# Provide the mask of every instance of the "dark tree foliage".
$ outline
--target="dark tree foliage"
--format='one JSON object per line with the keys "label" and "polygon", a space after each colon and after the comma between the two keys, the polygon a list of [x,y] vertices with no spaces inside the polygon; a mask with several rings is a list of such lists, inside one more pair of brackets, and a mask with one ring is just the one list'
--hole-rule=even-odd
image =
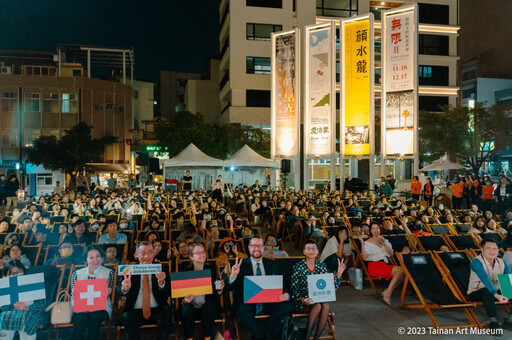
{"label": "dark tree foliage", "polygon": [[[60,139],[54,136],[41,136],[33,141],[33,146],[25,149],[25,153],[29,162],[37,165],[41,165],[50,170],[60,171],[70,175],[76,174],[82,169],[87,167],[87,163],[101,161],[106,147],[116,142],[118,137],[109,136],[98,139],[92,138],[91,131],[91,127],[83,122],[81,122],[72,128]],[[74,182],[74,176],[71,176],[72,180],[71,186]]]}
{"label": "dark tree foliage", "polygon": [[205,123],[201,114],[194,114],[187,111],[183,111],[178,114],[175,120],[163,123],[159,125],[156,131],[156,135],[162,147],[167,147],[170,159],[175,156],[191,143],[195,144],[198,148],[208,155],[215,158],[224,159],[237,151],[246,144],[264,157],[270,157],[270,132],[262,129],[238,124],[212,125]]}
{"label": "dark tree foliage", "polygon": [[509,108],[504,106],[496,106],[486,107],[481,103],[477,103],[474,109],[459,106],[455,107],[445,107],[442,112],[420,112],[419,126],[420,154],[428,161],[426,154],[431,158],[436,158],[446,153],[456,155],[461,162],[470,166],[474,173],[478,172],[484,162],[492,158],[496,153],[512,144],[512,116]]}

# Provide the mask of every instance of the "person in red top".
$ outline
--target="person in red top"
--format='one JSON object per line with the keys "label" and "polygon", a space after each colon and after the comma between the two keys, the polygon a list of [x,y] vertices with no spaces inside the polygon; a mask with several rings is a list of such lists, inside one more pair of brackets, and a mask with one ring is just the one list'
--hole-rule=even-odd
{"label": "person in red top", "polygon": [[452,205],[453,209],[462,209],[463,198],[464,188],[464,182],[459,179],[461,178],[457,178],[451,187],[452,189]]}
{"label": "person in red top", "polygon": [[434,187],[430,177],[427,177],[427,182],[424,186],[423,191],[424,189],[424,195],[427,202],[428,206],[432,206],[432,202]]}
{"label": "person in red top", "polygon": [[419,180],[418,176],[414,176],[411,184],[411,188],[412,196],[413,200],[419,200],[420,195],[422,186],[420,181]]}
{"label": "person in red top", "polygon": [[484,211],[487,210],[493,211],[494,205],[493,195],[494,187],[492,181],[488,178],[486,178],[486,181],[485,186],[482,187],[482,191],[483,209]]}

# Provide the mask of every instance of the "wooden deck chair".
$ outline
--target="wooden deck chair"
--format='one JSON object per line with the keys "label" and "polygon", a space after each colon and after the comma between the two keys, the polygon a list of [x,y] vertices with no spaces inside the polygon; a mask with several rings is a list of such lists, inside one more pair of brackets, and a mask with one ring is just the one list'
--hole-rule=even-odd
{"label": "wooden deck chair", "polygon": [[471,227],[471,225],[466,223],[453,223],[452,225],[453,229],[457,232],[458,235],[462,235],[467,234]]}
{"label": "wooden deck chair", "polygon": [[408,247],[412,251],[417,251],[417,243],[413,242],[416,240],[412,238],[405,234],[397,234],[395,235],[389,235],[383,236],[392,244],[392,248],[395,253],[392,257],[390,257],[391,262],[395,265],[399,265],[398,259],[396,257],[397,252],[401,252],[404,247]]}
{"label": "wooden deck chair", "polygon": [[435,235],[456,235],[457,233],[456,231],[452,229],[449,225],[445,224],[431,224],[426,228],[429,228],[431,232]]}
{"label": "wooden deck chair", "polygon": [[43,245],[40,244],[36,245],[28,245],[22,246],[22,252],[30,261],[33,266],[37,265],[40,255],[42,246]]}
{"label": "wooden deck chair", "polygon": [[377,276],[370,276],[368,272],[367,265],[362,256],[360,247],[361,247],[359,240],[351,239],[352,244],[352,248],[356,255],[355,266],[355,267],[359,267],[362,269],[365,276],[365,280],[369,281],[369,282],[376,297],[380,297],[380,293],[374,281],[378,281],[384,279],[383,277]]}
{"label": "wooden deck chair", "polygon": [[[226,320],[223,300],[220,296],[220,308],[218,317],[215,319],[215,323],[221,324],[222,328],[222,335],[226,329]],[[174,304],[176,313],[179,313],[181,304],[180,302],[182,298],[174,298],[175,302]],[[179,340],[179,327],[178,322],[175,322],[175,340]],[[211,267],[218,271],[217,261],[213,260],[208,260]],[[201,320],[195,320],[195,324],[201,324]],[[214,289],[213,294],[218,294]],[[179,320],[176,317],[175,320]],[[179,264],[177,267],[180,268]]]}
{"label": "wooden deck chair", "polygon": [[423,251],[432,251],[441,250],[440,248],[443,246],[447,246],[448,250],[452,250],[451,246],[445,239],[444,235],[440,235],[424,236],[413,235],[418,241],[417,246],[418,250]]}
{"label": "wooden deck chair", "polygon": [[448,235],[445,237],[446,241],[451,244],[453,250],[462,251],[460,250],[472,249],[476,249],[480,248],[476,240],[472,234],[467,234],[463,235],[452,235],[448,236]]}
{"label": "wooden deck chair", "polygon": [[[405,274],[405,281],[403,287],[399,306],[402,308],[420,308],[424,309],[430,318],[434,327],[439,328],[479,327],[480,324],[473,311],[474,304],[466,301],[458,288],[449,274],[444,271],[433,257],[432,252],[422,252],[420,253],[400,254],[398,258]],[[462,308],[469,320],[469,324],[457,325],[440,325],[432,312],[435,309],[447,309],[450,308]],[[415,303],[405,303],[405,295],[409,285],[413,288],[419,301]]]}

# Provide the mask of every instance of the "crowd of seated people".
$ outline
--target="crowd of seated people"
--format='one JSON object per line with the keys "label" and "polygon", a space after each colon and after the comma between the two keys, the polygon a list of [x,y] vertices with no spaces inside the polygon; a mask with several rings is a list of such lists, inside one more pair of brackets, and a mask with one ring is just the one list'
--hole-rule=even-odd
{"label": "crowd of seated people", "polygon": [[[58,289],[72,292],[75,279],[107,278],[112,299],[105,313],[75,314],[73,322],[75,338],[97,338],[100,325],[111,319],[125,326],[125,333],[129,339],[138,339],[138,328],[147,323],[158,325],[162,340],[177,330],[192,338],[195,330],[202,330],[205,340],[216,335],[214,319],[222,312],[238,317],[255,339],[271,338],[276,335],[257,332],[261,329],[276,330],[280,327],[261,328],[262,323],[276,323],[283,318],[280,313],[305,312],[309,315],[305,334],[317,338],[322,334],[329,311],[328,304],[315,304],[308,297],[304,284],[306,276],[315,273],[333,273],[337,287],[346,267],[359,267],[358,255],[367,267],[369,276],[381,277],[391,282],[381,295],[385,303],[392,305],[391,296],[404,279],[404,272],[393,256],[398,252],[430,250],[457,251],[457,246],[443,238],[433,245],[423,239],[440,235],[469,237],[476,249],[487,233],[496,236],[510,266],[512,255],[512,238],[507,235],[512,222],[512,210],[506,210],[501,214],[485,209],[481,200],[467,205],[469,209],[453,209],[440,204],[428,206],[413,199],[400,199],[386,193],[377,195],[367,192],[356,193],[324,190],[316,191],[279,191],[253,190],[249,187],[216,189],[215,194],[198,191],[165,192],[161,190],[125,189],[110,190],[97,187],[90,192],[77,192],[67,189],[53,195],[41,197],[20,210],[16,207],[0,219],[1,267],[12,273],[13,269],[21,272],[36,266],[58,266],[64,274]],[[284,293],[279,304],[261,309],[241,303],[242,275],[275,275],[280,269],[274,262],[295,254],[306,258],[294,267],[291,288]],[[182,299],[172,299],[168,283],[172,272],[208,269],[212,271],[212,281],[221,281],[211,296],[187,296]],[[134,263],[163,263],[164,272],[151,275],[147,283],[146,276],[120,276],[115,287],[112,277],[118,265]],[[406,237],[407,245],[393,248],[391,238],[398,236]],[[149,307],[144,303],[143,290],[146,283],[151,290]],[[12,329],[26,336],[33,335],[32,329]],[[272,315],[269,319],[254,319],[261,312]],[[197,317],[203,323],[199,327],[188,319]],[[228,294],[234,294],[233,304],[224,297]],[[41,325],[49,322],[38,316]]]}

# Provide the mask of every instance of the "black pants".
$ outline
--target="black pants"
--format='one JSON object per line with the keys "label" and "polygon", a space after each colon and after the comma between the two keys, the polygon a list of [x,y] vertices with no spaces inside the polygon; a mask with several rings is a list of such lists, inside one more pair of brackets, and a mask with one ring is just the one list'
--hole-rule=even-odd
{"label": "black pants", "polygon": [[151,308],[151,314],[150,318],[146,320],[143,315],[142,309],[133,309],[126,312],[123,315],[125,327],[125,333],[128,340],[140,340],[140,334],[139,327],[148,324],[157,324],[159,327],[160,340],[167,340],[171,332],[172,326],[171,314],[168,306],[159,307]]}
{"label": "black pants", "polygon": [[452,196],[452,208],[455,209],[462,209],[462,206],[464,199],[465,198],[461,197]]}
{"label": "black pants", "polygon": [[256,311],[256,304],[241,304],[239,308],[239,315],[243,323],[250,331],[254,339],[263,339],[266,337],[272,338],[273,333],[278,330],[280,322],[283,319],[292,312],[292,304],[288,301],[285,302],[277,303],[267,303],[263,304],[263,314],[270,314],[269,319],[255,319]]}
{"label": "black pants", "polygon": [[475,302],[480,301],[482,302],[485,309],[488,317],[490,318],[494,317],[495,319],[497,316],[497,311],[495,303],[495,299],[493,295],[491,294],[487,288],[482,288],[482,289],[475,291],[468,295],[470,301],[474,301]]}
{"label": "black pants", "polygon": [[[109,316],[106,311],[102,310],[103,311],[85,312],[75,313],[73,317],[73,339],[78,340],[85,339],[96,340],[100,338],[100,331],[101,323],[108,320]],[[86,331],[88,328],[88,335],[86,338]]]}
{"label": "black pants", "polygon": [[218,306],[214,303],[206,303],[200,308],[195,308],[192,303],[188,303],[182,308],[183,324],[186,339],[187,338],[194,338],[194,333],[195,321],[200,314],[201,318],[203,330],[203,337],[213,337],[215,329],[215,319],[218,314]]}

